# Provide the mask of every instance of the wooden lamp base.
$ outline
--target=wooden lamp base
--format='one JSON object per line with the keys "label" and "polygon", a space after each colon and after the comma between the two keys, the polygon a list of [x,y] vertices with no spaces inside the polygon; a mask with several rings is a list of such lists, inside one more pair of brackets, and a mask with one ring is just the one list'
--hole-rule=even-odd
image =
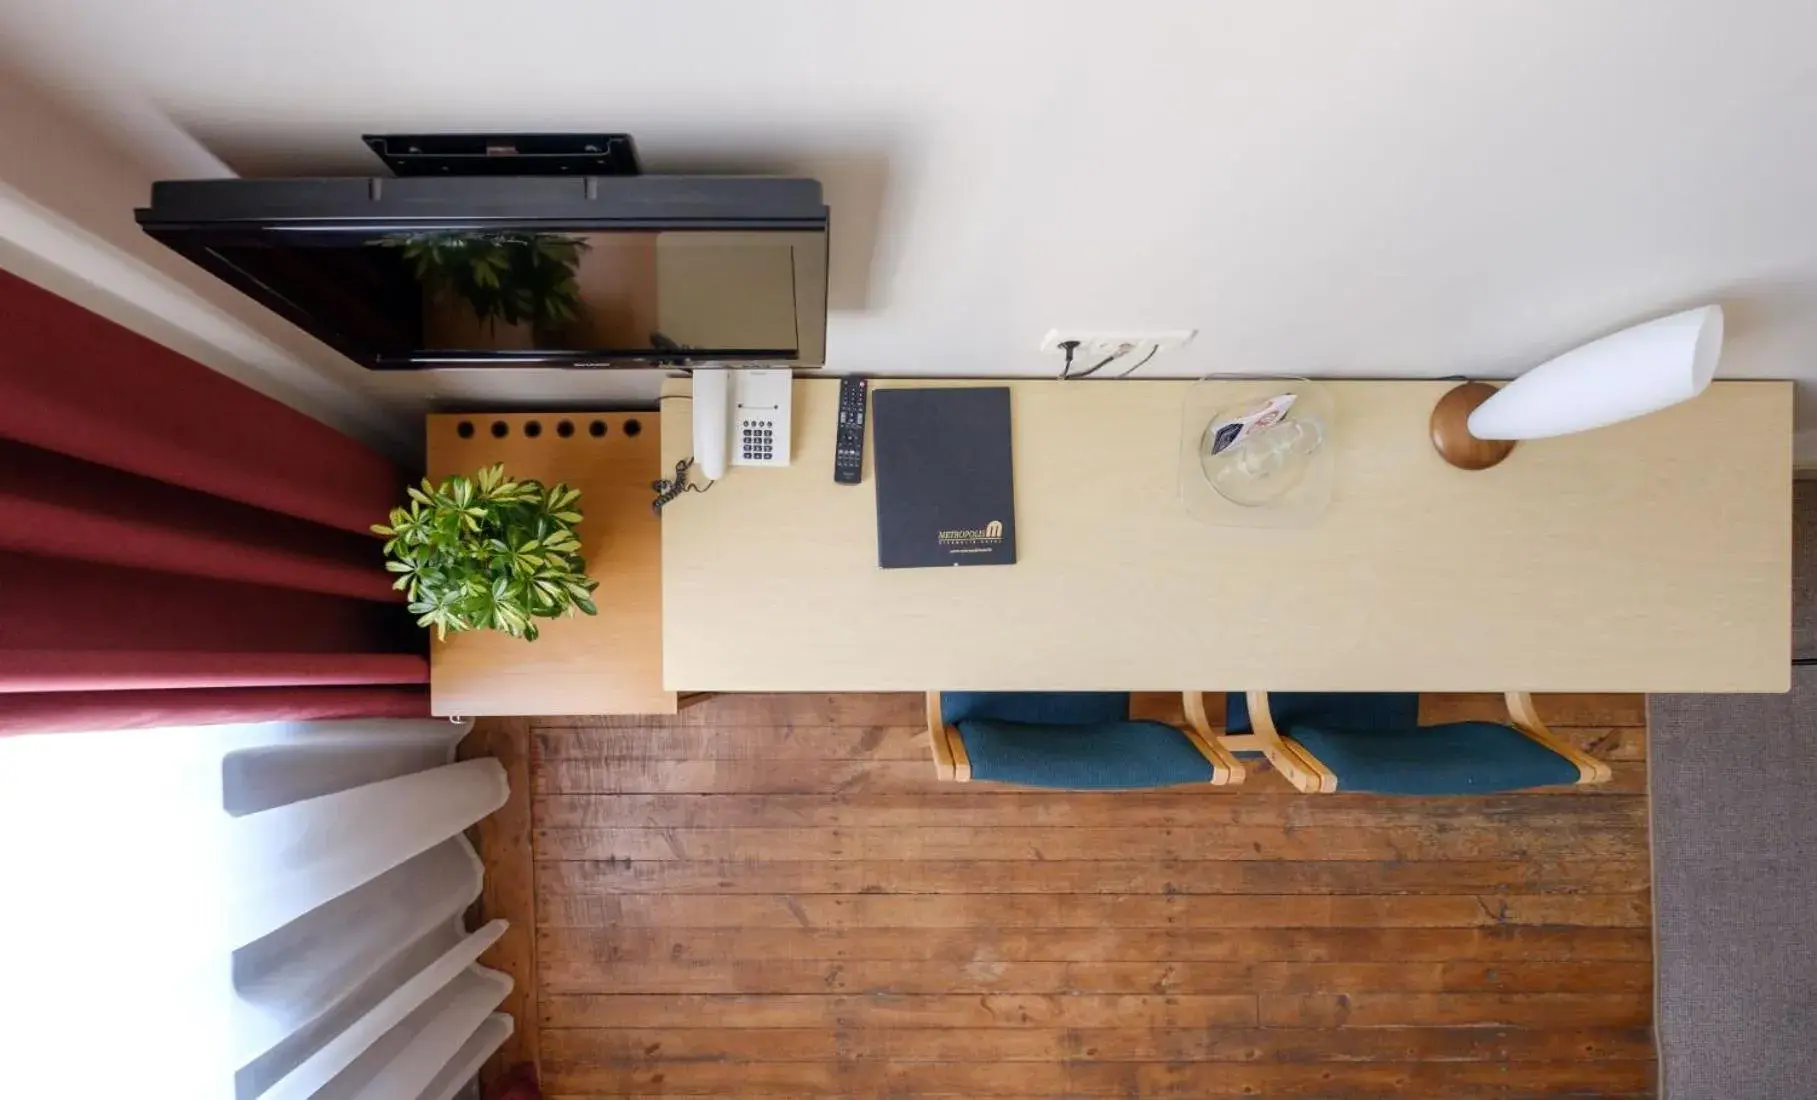
{"label": "wooden lamp base", "polygon": [[1470,434],[1467,423],[1469,414],[1498,391],[1496,387],[1480,382],[1467,382],[1447,392],[1434,407],[1430,420],[1431,439],[1436,450],[1450,465],[1467,470],[1480,470],[1494,466],[1507,457],[1516,446],[1512,440],[1483,440]]}

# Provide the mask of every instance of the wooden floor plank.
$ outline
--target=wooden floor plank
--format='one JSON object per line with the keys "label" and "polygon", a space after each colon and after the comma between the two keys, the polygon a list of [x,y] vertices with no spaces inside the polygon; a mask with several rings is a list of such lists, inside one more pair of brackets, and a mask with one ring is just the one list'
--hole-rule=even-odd
{"label": "wooden floor plank", "polygon": [[1449,928],[1506,925],[1647,926],[1651,919],[1645,895],[1292,896],[1243,896],[953,895],[599,896],[578,897],[539,894],[538,913],[542,927],[850,928],[962,929],[986,926],[1024,928],[1271,928],[1292,927]]}
{"label": "wooden floor plank", "polygon": [[1563,829],[1585,832],[1608,828],[1646,829],[1645,797],[1540,799],[1524,794],[1465,799],[1414,799],[1348,794],[1315,799],[1287,790],[1268,793],[1243,785],[1230,794],[1200,790],[1147,792],[1136,798],[1126,794],[1011,791],[982,785],[946,784],[924,793],[810,794],[623,794],[607,799],[592,795],[545,795],[537,800],[538,824],[546,828],[807,828],[1044,827],[1205,828],[1231,826],[1258,828],[1429,828],[1440,825],[1519,828],[1523,832]]}
{"label": "wooden floor plank", "polygon": [[539,961],[569,959],[603,968],[623,963],[669,959],[679,964],[694,960],[730,961],[763,958],[907,960],[928,962],[1017,961],[1403,961],[1650,961],[1650,930],[1644,927],[1497,926],[1475,928],[1269,928],[1247,929],[1181,928],[899,929],[543,927],[539,938]]}
{"label": "wooden floor plank", "polygon": [[938,1063],[868,1061],[731,1064],[712,1062],[681,1062],[652,1065],[554,1062],[549,1071],[549,1087],[556,1093],[572,1090],[723,1097],[729,1093],[777,1096],[899,1096],[931,1092],[950,1095],[1035,1097],[1086,1096],[1181,1098],[1236,1096],[1411,1096],[1442,1090],[1447,1097],[1506,1097],[1521,1088],[1557,1094],[1623,1095],[1646,1089],[1651,1075],[1646,1063],[1628,1061],[1540,1063],[1358,1063],[1345,1066],[1214,1062],[1144,1063],[1067,1062],[1007,1063],[988,1060],[988,1040],[981,1040],[975,1061]]}
{"label": "wooden floor plank", "polygon": [[1110,993],[1201,994],[1217,993],[1362,991],[1385,992],[1565,992],[1584,989],[1643,993],[1651,989],[1651,968],[1647,964],[1624,962],[1395,963],[1205,962],[1007,962],[987,959],[939,964],[899,960],[705,960],[681,965],[671,959],[597,967],[588,958],[561,954],[546,961],[542,987],[552,993],[766,994]]}
{"label": "wooden floor plank", "polygon": [[[1644,729],[1646,725],[1646,696],[1638,694],[1537,694],[1534,699],[1541,718],[1553,727],[1584,727],[1619,726]],[[1430,693],[1421,696],[1420,715],[1422,725],[1460,721],[1505,721],[1509,718],[1501,695]]]}
{"label": "wooden floor plank", "polygon": [[827,829],[539,828],[535,837],[539,856],[546,860],[728,861],[882,860],[1088,861],[1109,858],[1149,861],[1485,860],[1501,855],[1529,858],[1603,860],[1630,857],[1645,840],[1645,830],[1525,830],[1516,838],[1500,827],[1444,824],[1393,829],[1304,827],[1295,829],[1240,827],[1214,829],[930,826],[910,831],[888,828]]}
{"label": "wooden floor plank", "polygon": [[925,725],[892,727],[666,727],[539,729],[533,745],[538,760],[576,759],[749,760],[755,759],[884,760],[929,761],[930,749]]}
{"label": "wooden floor plank", "polygon": [[1537,858],[1463,861],[1297,861],[950,860],[804,861],[679,860],[647,861],[620,859],[546,862],[539,865],[539,880],[548,895],[576,897],[623,894],[974,894],[978,893],[1219,895],[1280,894],[1639,893],[1648,887],[1649,865],[1638,859],[1587,860]]}
{"label": "wooden floor plank", "polygon": [[[1652,1096],[1654,1070],[1644,696],[1586,694],[1537,697],[1559,737],[1610,762],[1616,779],[1605,787],[1448,799],[1300,795],[1263,765],[1241,787],[1110,793],[1037,792],[938,781],[928,755],[920,695],[719,695],[670,717],[534,719],[526,744],[533,829],[535,1011],[547,1097],[1043,1097],[1394,1096],[1399,1097]],[[1425,723],[1505,718],[1498,694],[1423,696]],[[1137,693],[1136,715],[1180,722],[1177,693]]]}
{"label": "wooden floor plank", "polygon": [[1179,1028],[1252,1027],[1258,1024],[1257,997],[1251,993],[1215,995],[1076,995],[1053,994],[847,995],[544,995],[542,1021],[545,1028],[608,1027],[692,1028],[919,1027],[989,1029],[1037,1026],[1065,1028]]}
{"label": "wooden floor plank", "polygon": [[[1566,1061],[1577,1058],[1650,1061],[1654,1055],[1649,1028],[1542,1030],[1499,1027],[1302,1029],[1282,1028],[1131,1029],[1127,1028],[1042,1028],[994,1029],[987,1048],[996,1061],[1095,1060],[1109,1062],[1353,1062],[1478,1061],[1489,1062]],[[700,1061],[747,1063],[888,1059],[925,1062],[967,1061],[979,1057],[978,1040],[965,1028],[904,1028],[900,1029],[735,1028],[584,1028],[547,1030],[543,1040],[551,1058],[569,1063],[609,1062],[631,1064]]]}
{"label": "wooden floor plank", "polygon": [[1489,1025],[1524,1027],[1646,1027],[1651,1021],[1650,1004],[1632,992],[1496,993],[1415,993],[1373,992],[1356,994],[1323,992],[1299,994],[1266,993],[1260,996],[1262,1022],[1267,1026],[1306,1027],[1383,1027]]}

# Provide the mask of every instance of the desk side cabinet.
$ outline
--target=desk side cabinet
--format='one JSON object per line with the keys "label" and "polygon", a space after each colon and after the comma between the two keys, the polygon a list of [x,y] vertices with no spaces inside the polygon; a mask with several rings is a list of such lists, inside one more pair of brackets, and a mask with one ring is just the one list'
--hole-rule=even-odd
{"label": "desk side cabinet", "polygon": [[589,575],[600,583],[594,595],[599,615],[542,621],[540,639],[528,642],[491,631],[472,631],[431,642],[431,705],[434,716],[501,716],[671,714],[677,710],[677,694],[662,689],[661,526],[651,510],[651,483],[660,473],[660,421],[656,413],[564,413],[438,414],[427,417],[427,475],[434,481],[501,462],[510,476],[544,483],[565,482],[581,491],[579,533]]}

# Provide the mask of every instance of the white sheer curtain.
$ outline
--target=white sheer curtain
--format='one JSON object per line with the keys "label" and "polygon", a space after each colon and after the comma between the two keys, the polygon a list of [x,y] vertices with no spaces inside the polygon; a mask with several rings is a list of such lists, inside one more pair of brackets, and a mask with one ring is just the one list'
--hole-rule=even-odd
{"label": "white sheer curtain", "polygon": [[8,953],[0,1048],[9,1051],[6,1094],[24,1096],[162,1096],[248,1100],[448,1100],[466,1089],[480,1064],[511,1033],[511,1018],[495,1012],[511,981],[474,961],[505,930],[502,920],[466,933],[461,915],[479,894],[483,869],[461,831],[504,803],[506,778],[495,760],[452,761],[463,727],[446,722],[374,720],[55,735],[0,740],[0,925]]}

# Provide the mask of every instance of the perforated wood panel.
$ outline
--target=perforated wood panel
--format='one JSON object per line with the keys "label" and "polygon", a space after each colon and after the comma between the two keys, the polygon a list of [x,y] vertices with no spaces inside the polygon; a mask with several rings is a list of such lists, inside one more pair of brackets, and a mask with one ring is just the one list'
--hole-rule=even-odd
{"label": "perforated wood panel", "polygon": [[510,475],[551,483],[563,480],[581,491],[579,533],[590,576],[601,582],[595,596],[600,614],[545,622],[539,640],[527,643],[486,630],[460,634],[431,646],[432,713],[448,716],[675,713],[676,697],[661,685],[661,527],[650,511],[650,483],[659,473],[659,420],[655,413],[508,414],[434,415],[427,418],[427,471],[437,479],[503,461]]}

